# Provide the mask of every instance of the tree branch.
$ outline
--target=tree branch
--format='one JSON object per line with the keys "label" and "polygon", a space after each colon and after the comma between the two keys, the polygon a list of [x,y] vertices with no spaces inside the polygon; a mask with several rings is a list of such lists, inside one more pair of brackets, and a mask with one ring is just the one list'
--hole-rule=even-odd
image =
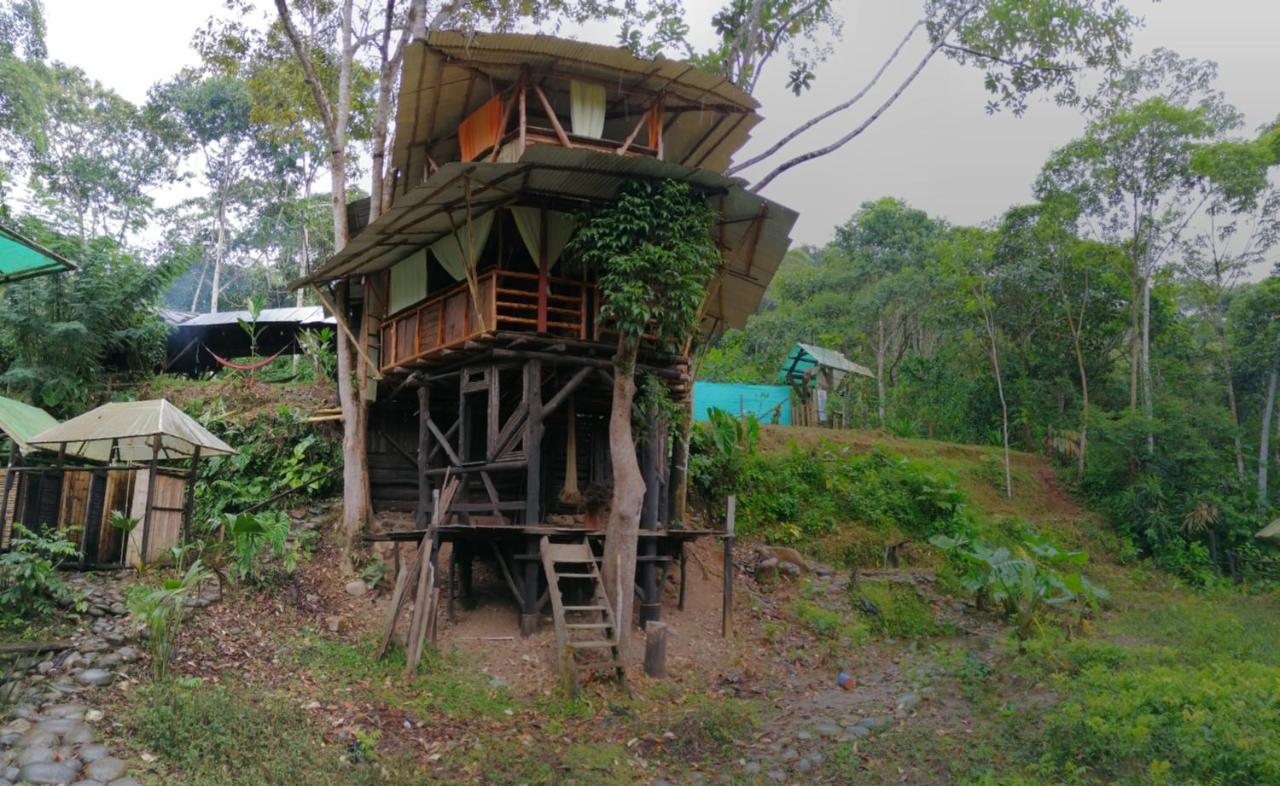
{"label": "tree branch", "polygon": [[731,166],[726,174],[732,175],[771,157],[795,138],[826,119],[853,106],[872,89],[895,60],[915,33],[923,24],[923,20],[918,20],[910,29],[890,55],[881,65],[870,81],[856,94],[846,101],[836,105],[796,127],[763,152],[741,163]]}
{"label": "tree branch", "polygon": [[964,54],[1018,68],[1057,72],[1071,72],[1079,69],[1074,66],[1046,65],[1011,60],[992,54],[972,49],[961,45],[944,43],[942,48],[951,51],[959,52]]}
{"label": "tree branch", "polygon": [[306,80],[315,100],[332,147],[338,143],[339,137],[332,107],[309,54],[309,48],[303,41],[293,21],[286,0],[275,0],[275,4],[285,32],[301,64]]}

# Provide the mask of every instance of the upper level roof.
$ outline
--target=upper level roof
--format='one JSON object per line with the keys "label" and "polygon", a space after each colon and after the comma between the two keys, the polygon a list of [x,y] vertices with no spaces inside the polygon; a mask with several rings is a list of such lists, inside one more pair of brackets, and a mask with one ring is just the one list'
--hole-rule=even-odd
{"label": "upper level roof", "polygon": [[469,115],[524,77],[543,93],[530,103],[530,110],[541,112],[543,97],[560,110],[569,102],[568,85],[575,81],[603,86],[607,91],[607,111],[610,119],[638,119],[661,97],[664,161],[724,173],[732,156],[747,140],[751,129],[760,120],[755,99],[725,78],[682,61],[665,58],[642,59],[624,48],[592,44],[540,34],[483,33],[467,34],[442,30],[406,48],[397,111],[393,164],[400,177],[397,195],[425,179],[430,170],[460,159],[458,128]]}

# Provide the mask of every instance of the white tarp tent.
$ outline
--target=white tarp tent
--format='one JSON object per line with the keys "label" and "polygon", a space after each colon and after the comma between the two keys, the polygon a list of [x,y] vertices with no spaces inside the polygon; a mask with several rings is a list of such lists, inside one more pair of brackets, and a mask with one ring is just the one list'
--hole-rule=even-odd
{"label": "white tarp tent", "polygon": [[65,456],[99,462],[143,463],[155,459],[160,461],[193,457],[198,447],[201,457],[236,454],[233,449],[167,400],[160,399],[144,401],[109,403],[41,432],[28,441],[30,445],[54,452],[65,451]]}

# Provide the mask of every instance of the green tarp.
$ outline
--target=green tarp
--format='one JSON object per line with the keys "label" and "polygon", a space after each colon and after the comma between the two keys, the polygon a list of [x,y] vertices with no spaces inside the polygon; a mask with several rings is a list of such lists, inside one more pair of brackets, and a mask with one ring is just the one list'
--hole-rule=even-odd
{"label": "green tarp", "polygon": [[26,453],[31,449],[29,442],[33,437],[41,432],[58,425],[58,421],[41,409],[9,398],[0,397],[0,430],[15,442],[21,452]]}
{"label": "green tarp", "polygon": [[[806,382],[805,373],[816,366],[831,370],[834,384],[838,385],[845,375],[850,373],[873,378],[874,374],[867,368],[851,361],[840,352],[804,343],[798,342],[789,353],[778,374],[778,381],[797,386]],[[814,382],[811,377],[808,382],[811,386]]]}
{"label": "green tarp", "polygon": [[0,225],[0,285],[18,280],[76,269],[74,264],[34,242]]}
{"label": "green tarp", "polygon": [[735,416],[751,413],[765,424],[791,425],[791,390],[788,386],[723,383],[696,381],[694,387],[694,420],[705,421],[709,419],[708,411],[713,408],[721,409]]}

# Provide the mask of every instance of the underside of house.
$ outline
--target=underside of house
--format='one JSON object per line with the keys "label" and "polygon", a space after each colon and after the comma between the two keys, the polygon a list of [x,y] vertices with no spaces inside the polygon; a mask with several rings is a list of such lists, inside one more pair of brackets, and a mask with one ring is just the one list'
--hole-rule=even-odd
{"label": "underside of house", "polygon": [[[450,542],[449,595],[469,593],[472,560],[490,560],[520,607],[522,633],[532,632],[542,608],[562,594],[548,591],[543,560],[548,543],[585,543],[599,550],[613,483],[608,430],[617,337],[601,317],[601,294],[595,280],[566,268],[561,256],[583,212],[612,198],[629,178],[673,179],[689,183],[719,214],[715,232],[724,259],[700,306],[698,334],[681,347],[642,342],[638,371],[661,383],[672,400],[687,407],[692,388],[690,355],[726,326],[741,326],[754,310],[788,246],[795,213],[754,194],[722,173],[758,118],[755,101],[724,79],[678,61],[638,59],[627,51],[543,36],[435,33],[407,49],[398,108],[389,205],[370,222],[366,205],[352,205],[351,242],[297,285],[330,286],[345,329],[358,339],[361,372],[367,375],[369,476],[375,512],[413,512],[413,527],[376,532],[373,539]],[[661,589],[668,570],[683,565],[683,545],[692,538],[718,535],[675,520],[687,452],[678,430],[652,420],[637,440],[645,487],[636,586],[642,622],[659,617]],[[460,483],[444,511],[433,507],[447,477]]]}

